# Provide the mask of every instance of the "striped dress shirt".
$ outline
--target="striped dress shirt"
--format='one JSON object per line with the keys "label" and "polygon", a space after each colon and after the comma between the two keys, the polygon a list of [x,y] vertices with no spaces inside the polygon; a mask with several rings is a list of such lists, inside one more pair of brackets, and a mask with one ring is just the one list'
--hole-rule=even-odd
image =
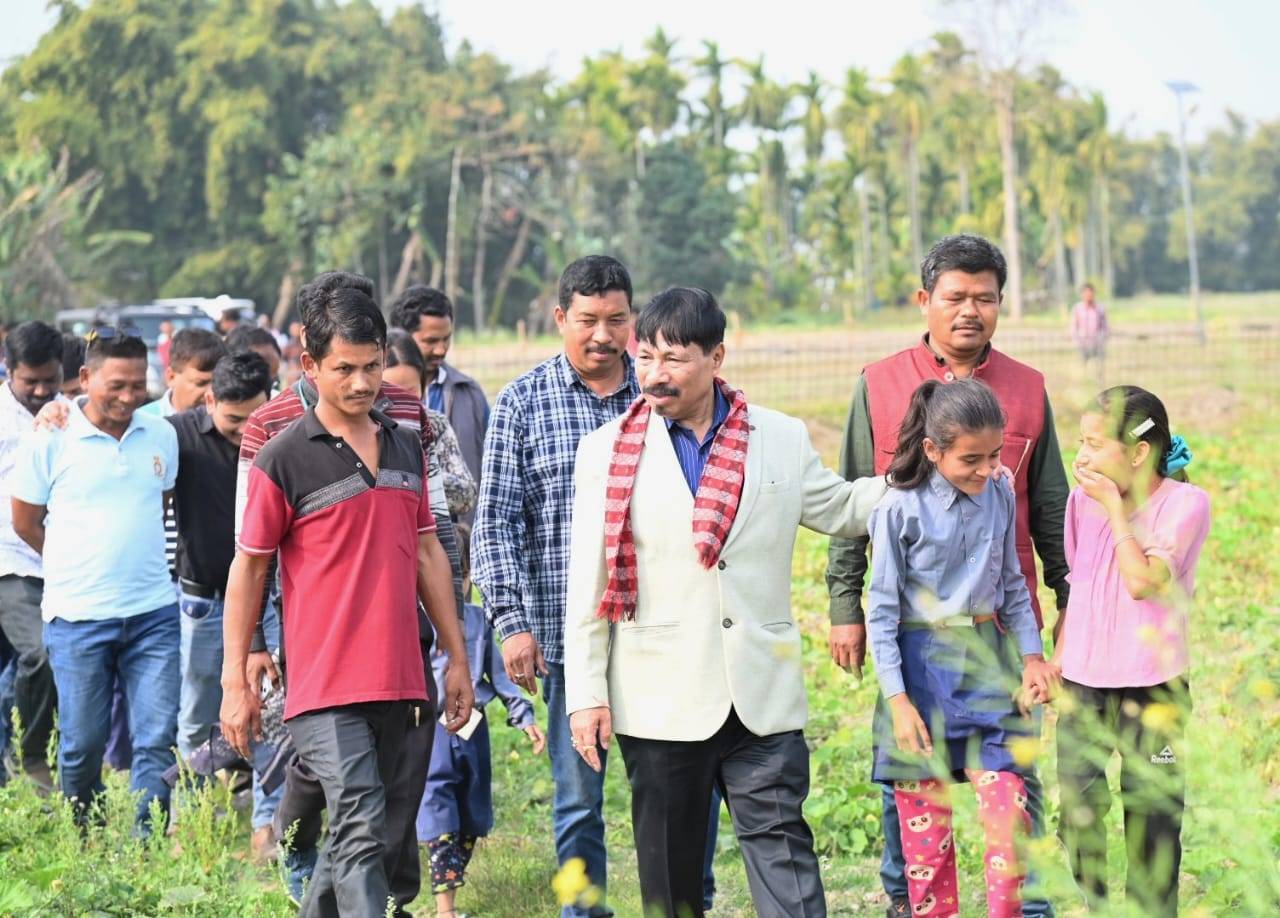
{"label": "striped dress shirt", "polygon": [[696,496],[698,487],[716,434],[726,418],[730,409],[729,403],[717,385],[714,389],[715,403],[713,422],[700,442],[690,430],[670,419],[665,419],[670,438],[683,474],[692,494]]}

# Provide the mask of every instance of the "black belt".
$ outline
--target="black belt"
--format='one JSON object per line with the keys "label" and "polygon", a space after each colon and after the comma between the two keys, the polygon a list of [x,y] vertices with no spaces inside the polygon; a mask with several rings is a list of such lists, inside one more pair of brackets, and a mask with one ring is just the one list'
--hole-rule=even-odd
{"label": "black belt", "polygon": [[185,578],[179,578],[180,587],[183,592],[189,595],[208,600],[221,600],[224,596],[224,591],[188,580]]}

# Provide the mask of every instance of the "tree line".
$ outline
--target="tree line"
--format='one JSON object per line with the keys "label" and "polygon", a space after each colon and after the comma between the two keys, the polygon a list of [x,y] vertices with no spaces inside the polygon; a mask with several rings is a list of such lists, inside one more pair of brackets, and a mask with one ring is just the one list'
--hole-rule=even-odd
{"label": "tree line", "polygon": [[[609,251],[627,260],[643,293],[677,282],[705,286],[747,317],[829,312],[851,321],[861,312],[905,300],[928,241],[947,232],[976,231],[1003,240],[1017,268],[1009,290],[1012,311],[1065,309],[1076,286],[1088,279],[1107,295],[1185,289],[1186,264],[1176,146],[1170,134],[1140,139],[1109,127],[1105,98],[1078,90],[1050,65],[996,66],[954,32],[939,32],[922,50],[905,53],[882,75],[852,63],[836,86],[813,73],[796,85],[773,78],[765,58],[730,58],[714,40],[685,41],[657,28],[636,57],[613,51],[588,55],[570,80],[518,69],[463,42],[450,54],[439,19],[413,4],[384,17],[369,0],[56,0],[57,21],[31,53],[10,63],[0,78],[0,298],[10,319],[98,301],[225,293],[251,297],[285,320],[297,284],[318,270],[343,266],[373,276],[384,302],[414,281],[442,287],[476,330],[545,318],[561,266],[585,251]],[[1221,290],[1280,289],[1280,120],[1255,124],[1229,113],[1226,122],[1190,149],[1204,287]]]}

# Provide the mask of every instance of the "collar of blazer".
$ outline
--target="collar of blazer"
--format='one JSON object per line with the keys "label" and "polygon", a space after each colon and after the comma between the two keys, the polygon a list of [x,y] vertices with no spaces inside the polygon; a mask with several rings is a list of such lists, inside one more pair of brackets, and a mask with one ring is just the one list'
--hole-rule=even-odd
{"label": "collar of blazer", "polygon": [[[663,492],[677,495],[678,507],[690,521],[689,534],[692,539],[691,517],[694,501],[686,482],[670,439],[670,433],[662,417],[655,411],[650,413],[641,464],[650,466],[644,470],[661,476]],[[759,492],[762,464],[760,436],[753,418],[752,409],[748,406],[748,420],[750,427],[743,489],[734,523],[724,546],[726,551],[733,543],[751,513]]]}

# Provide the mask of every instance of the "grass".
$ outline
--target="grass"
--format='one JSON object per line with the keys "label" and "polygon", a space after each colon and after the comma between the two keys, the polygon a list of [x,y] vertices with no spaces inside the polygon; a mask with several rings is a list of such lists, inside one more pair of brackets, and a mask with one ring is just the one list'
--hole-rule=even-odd
{"label": "grass", "polygon": [[[1280,430],[1272,423],[1277,385],[1274,361],[1251,351],[1229,378],[1207,373],[1188,386],[1181,362],[1141,367],[1140,380],[1166,397],[1175,428],[1188,438],[1196,454],[1191,477],[1213,496],[1214,525],[1199,568],[1199,590],[1192,622],[1195,713],[1187,736],[1190,756],[1182,888],[1183,915],[1280,915],[1280,707],[1276,661],[1280,656],[1280,630],[1276,629],[1280,531]],[[132,837],[132,807],[121,775],[108,775],[106,824],[82,841],[64,802],[38,799],[23,780],[0,789],[0,915],[104,915],[285,916],[293,913],[271,871],[250,865],[245,815],[223,816],[231,807],[225,788],[214,787],[194,795],[172,837],[142,842]],[[803,632],[809,697],[812,792],[806,811],[817,838],[832,915],[882,915],[884,903],[877,876],[880,845],[878,791],[869,783],[874,678],[859,684],[831,664],[826,653],[825,538],[801,531],[794,563],[794,607]],[[551,884],[556,861],[551,830],[551,779],[546,759],[529,756],[526,737],[492,717],[497,830],[480,844],[458,908],[494,918],[555,914],[557,908]],[[608,767],[606,810],[612,903],[622,917],[640,915],[626,783],[619,760]],[[954,793],[965,914],[982,914],[979,838],[971,791],[961,788]],[[718,916],[753,915],[743,867],[727,817],[723,813],[717,858]],[[1095,385],[1080,375],[1052,375],[1049,381],[1064,449],[1070,457],[1078,412]],[[1048,844],[1036,853],[1040,875],[1061,915],[1084,914],[1059,849]],[[806,417],[827,460],[832,461],[846,405],[829,397],[791,406]],[[1057,820],[1053,713],[1049,713],[1040,764],[1050,799],[1050,822]],[[1116,805],[1111,816],[1113,901],[1120,915],[1122,860]],[[422,902],[417,913],[432,914],[431,904]]]}

